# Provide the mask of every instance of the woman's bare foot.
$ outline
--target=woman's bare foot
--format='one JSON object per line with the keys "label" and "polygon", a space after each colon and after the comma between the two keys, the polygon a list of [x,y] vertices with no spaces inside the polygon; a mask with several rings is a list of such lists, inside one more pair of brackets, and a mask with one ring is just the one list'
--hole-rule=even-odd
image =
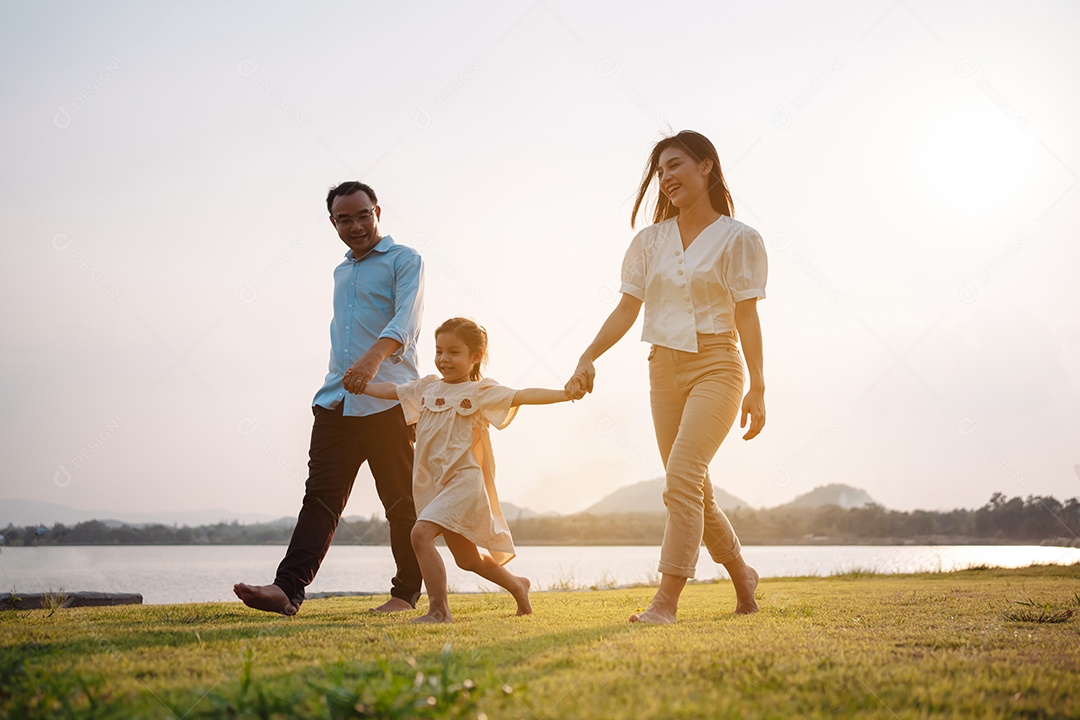
{"label": "woman's bare foot", "polygon": [[676,617],[680,595],[688,579],[689,578],[663,573],[658,589],[646,611],[630,616],[630,623],[661,624],[672,624],[676,622]]}
{"label": "woman's bare foot", "polygon": [[428,624],[435,623],[452,623],[452,617],[448,609],[447,611],[429,609],[428,613],[422,616],[413,619],[409,622],[416,623]]}
{"label": "woman's bare foot", "polygon": [[243,583],[236,583],[233,589],[238,598],[246,605],[254,609],[290,616],[295,615],[298,610],[291,602],[283,590],[274,584],[259,586],[254,586]]}
{"label": "woman's bare foot", "polygon": [[666,608],[658,607],[655,603],[644,611],[638,614],[631,615],[629,619],[630,623],[657,624],[674,624],[676,621],[676,614],[675,610]]}
{"label": "woman's bare foot", "polygon": [[378,606],[369,609],[370,612],[389,613],[413,610],[416,608],[405,600],[397,597],[391,597],[388,601]]}
{"label": "woman's bare foot", "polygon": [[531,587],[531,581],[527,578],[518,576],[519,584],[517,590],[510,591],[517,603],[517,611],[516,615],[520,616],[532,614],[533,611],[529,597],[529,591]]}
{"label": "woman's bare foot", "polygon": [[759,581],[759,575],[753,567],[746,565],[744,571],[731,576],[737,597],[737,606],[734,614],[750,614],[758,612],[759,608],[754,594]]}

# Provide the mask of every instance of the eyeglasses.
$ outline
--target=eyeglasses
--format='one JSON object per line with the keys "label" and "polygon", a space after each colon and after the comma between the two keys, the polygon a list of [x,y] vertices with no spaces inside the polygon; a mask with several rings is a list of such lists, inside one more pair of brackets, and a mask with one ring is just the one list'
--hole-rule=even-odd
{"label": "eyeglasses", "polygon": [[361,224],[368,224],[375,216],[374,210],[363,210],[355,216],[342,215],[334,217],[335,224],[341,226],[347,227],[354,223]]}

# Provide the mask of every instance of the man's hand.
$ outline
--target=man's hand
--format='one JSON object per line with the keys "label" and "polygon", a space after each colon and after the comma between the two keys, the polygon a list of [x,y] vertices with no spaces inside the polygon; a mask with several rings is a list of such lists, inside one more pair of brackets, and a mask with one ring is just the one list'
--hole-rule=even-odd
{"label": "man's hand", "polygon": [[375,375],[378,370],[379,364],[376,358],[371,358],[366,355],[355,362],[344,374],[343,383],[344,389],[349,392],[355,394],[362,394],[366,386]]}
{"label": "man's hand", "polygon": [[401,343],[389,338],[379,338],[370,349],[345,372],[343,379],[344,390],[354,394],[362,394],[366,386],[377,373],[381,363],[402,347]]}

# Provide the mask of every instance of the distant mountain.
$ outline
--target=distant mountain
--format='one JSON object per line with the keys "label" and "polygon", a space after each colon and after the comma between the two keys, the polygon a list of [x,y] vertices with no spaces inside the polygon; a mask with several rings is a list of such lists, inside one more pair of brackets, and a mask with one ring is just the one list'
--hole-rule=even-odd
{"label": "distant mountain", "polygon": [[820,507],[830,505],[835,505],[845,509],[866,507],[865,506],[876,503],[865,490],[842,484],[830,484],[824,486],[820,486],[804,494],[798,496],[793,500],[778,507],[784,508],[809,507]]}
{"label": "distant mountain", "polygon": [[[665,511],[662,497],[665,480],[663,476],[639,482],[616,490],[582,512],[597,515],[636,512],[650,512],[659,513]],[[714,488],[717,503],[723,510],[729,510],[750,507],[746,502],[718,488]]]}
{"label": "distant mountain", "polygon": [[274,516],[261,513],[241,512],[217,508],[193,511],[131,512],[117,512],[109,510],[83,510],[52,503],[23,499],[0,499],[0,529],[11,524],[21,527],[36,525],[52,526],[59,523],[71,525],[90,520],[99,520],[114,526],[119,524],[136,525],[155,524],[196,526],[236,520],[244,524],[277,520]]}
{"label": "distant mountain", "polygon": [[504,516],[508,522],[520,519],[524,519],[540,517],[556,517],[560,514],[553,512],[539,513],[531,510],[527,508],[521,507],[509,502],[500,501]]}

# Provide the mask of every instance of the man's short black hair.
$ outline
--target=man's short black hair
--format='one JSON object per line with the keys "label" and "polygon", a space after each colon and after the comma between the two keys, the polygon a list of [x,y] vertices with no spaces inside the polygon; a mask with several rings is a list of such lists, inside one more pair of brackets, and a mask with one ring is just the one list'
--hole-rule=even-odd
{"label": "man's short black hair", "polygon": [[332,203],[338,197],[351,195],[360,192],[366,193],[373,205],[377,205],[378,201],[375,192],[369,185],[356,181],[346,181],[330,189],[327,198],[327,209],[332,213]]}

